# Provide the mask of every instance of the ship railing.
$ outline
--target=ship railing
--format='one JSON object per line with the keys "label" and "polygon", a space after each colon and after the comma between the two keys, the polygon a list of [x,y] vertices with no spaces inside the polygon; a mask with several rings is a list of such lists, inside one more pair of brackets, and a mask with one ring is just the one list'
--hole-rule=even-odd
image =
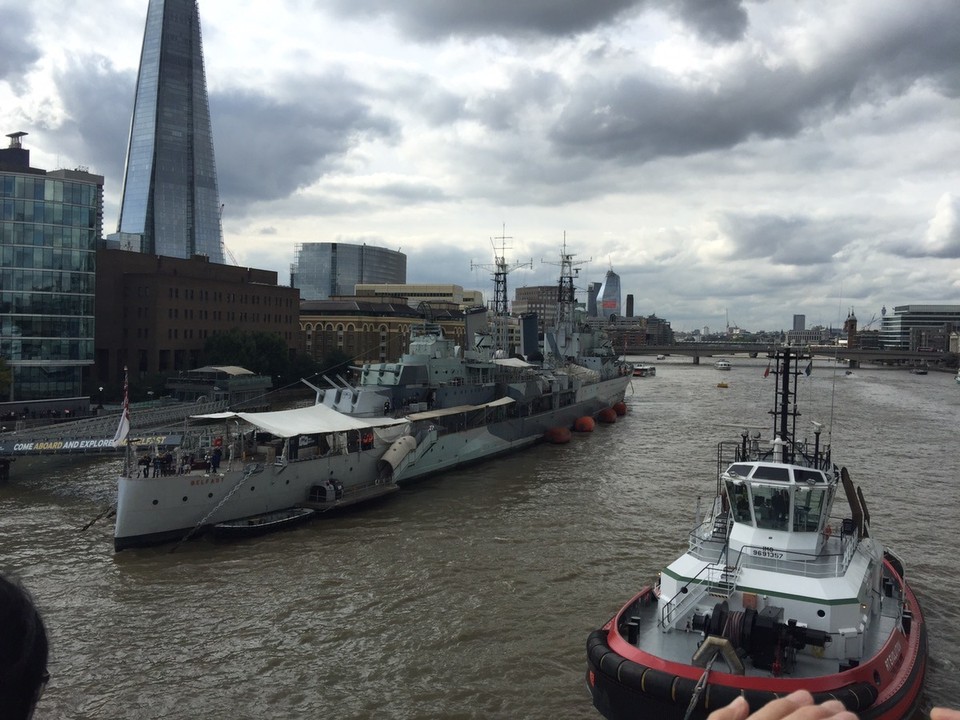
{"label": "ship railing", "polygon": [[739,566],[731,566],[721,562],[707,565],[707,572],[706,576],[708,585],[707,590],[708,594],[718,597],[729,598],[736,589],[741,567]]}
{"label": "ship railing", "polygon": [[839,577],[845,574],[856,550],[857,542],[855,537],[850,536],[842,539],[841,552],[821,555],[806,554],[763,546],[743,546],[740,552],[737,566],[767,570],[804,577],[820,578]]}
{"label": "ship railing", "polygon": [[666,603],[661,603],[658,620],[658,627],[665,632],[674,627],[677,621],[685,615],[689,607],[697,604],[708,592],[710,565],[703,567],[694,578],[689,581]]}

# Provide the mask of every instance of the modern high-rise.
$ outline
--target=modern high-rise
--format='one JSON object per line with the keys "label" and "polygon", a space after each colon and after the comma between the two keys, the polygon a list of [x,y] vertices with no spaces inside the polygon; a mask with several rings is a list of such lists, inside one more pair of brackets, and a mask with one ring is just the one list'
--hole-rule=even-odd
{"label": "modern high-rise", "polygon": [[960,328],[960,305],[917,305],[896,306],[892,315],[884,314],[879,335],[880,345],[885,348],[917,351],[921,349],[946,350],[948,346],[950,333]]}
{"label": "modern high-rise", "polygon": [[89,409],[89,401],[83,395],[82,380],[83,368],[94,363],[95,268],[96,248],[102,237],[103,177],[80,170],[46,170],[30,167],[29,150],[22,146],[23,131],[10,134],[10,147],[0,150],[0,354],[12,371],[11,383],[5,392],[0,387],[0,416],[31,414],[35,417]]}
{"label": "modern high-rise", "polygon": [[323,300],[337,296],[354,296],[356,284],[406,284],[406,255],[398,251],[363,244],[333,243],[301,243],[296,248],[294,262],[291,266],[291,286],[300,289],[301,300]]}
{"label": "modern high-rise", "polygon": [[604,282],[600,289],[598,299],[598,316],[609,320],[612,316],[621,317],[621,294],[620,277],[612,269],[607,271]]}
{"label": "modern high-rise", "polygon": [[806,330],[805,323],[805,314],[793,314],[793,325],[792,329],[796,332],[801,332]]}
{"label": "modern high-rise", "polygon": [[199,16],[196,0],[149,0],[127,153],[118,231],[110,240],[119,240],[121,247],[151,254],[186,259],[203,254],[212,262],[224,263],[219,200],[209,108],[205,80]]}

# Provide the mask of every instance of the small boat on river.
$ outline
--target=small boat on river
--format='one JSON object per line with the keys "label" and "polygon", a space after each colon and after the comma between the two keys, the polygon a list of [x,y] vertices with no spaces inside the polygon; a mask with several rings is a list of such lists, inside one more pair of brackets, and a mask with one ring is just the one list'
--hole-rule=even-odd
{"label": "small boat on river", "polygon": [[777,349],[773,441],[763,448],[758,435],[743,431],[739,441],[719,443],[715,500],[701,523],[699,518],[688,538],[688,549],[587,639],[587,682],[595,708],[609,720],[656,718],[665,720],[700,719],[742,695],[753,713],[770,700],[802,688],[810,691],[817,702],[836,698],[863,720],[910,718],[919,704],[927,661],[927,632],[920,604],[906,580],[902,561],[876,538],[862,491],[854,485],[846,468],[834,465],[829,444],[822,443],[817,422],[812,443],[796,437],[796,396],[800,361],[808,358],[794,347]]}
{"label": "small boat on river", "polygon": [[217,523],[213,526],[212,531],[214,537],[225,539],[236,539],[261,535],[274,532],[301,524],[311,519],[317,513],[313,508],[294,507],[263,514]]}
{"label": "small boat on river", "polygon": [[633,367],[633,377],[650,377],[656,375],[656,366],[648,364],[640,364]]}
{"label": "small boat on river", "polygon": [[730,362],[724,359],[720,359],[715,362],[714,365],[717,370],[727,371],[731,370],[732,366]]}

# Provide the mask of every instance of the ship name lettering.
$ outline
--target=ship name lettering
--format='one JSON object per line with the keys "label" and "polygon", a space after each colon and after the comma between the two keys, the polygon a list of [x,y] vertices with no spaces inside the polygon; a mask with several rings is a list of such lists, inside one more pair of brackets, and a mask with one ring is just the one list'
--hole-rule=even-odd
{"label": "ship name lettering", "polygon": [[889,653],[884,662],[887,671],[890,672],[897,666],[902,658],[902,647],[900,641],[898,641],[892,651]]}

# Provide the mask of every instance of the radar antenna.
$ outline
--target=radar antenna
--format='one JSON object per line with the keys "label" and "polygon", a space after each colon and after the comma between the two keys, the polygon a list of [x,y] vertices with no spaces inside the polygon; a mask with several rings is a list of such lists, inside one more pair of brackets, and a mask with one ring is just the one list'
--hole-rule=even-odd
{"label": "radar antenna", "polygon": [[[490,238],[494,253],[495,262],[491,264],[483,264],[471,262],[471,269],[484,269],[491,270],[494,280],[494,299],[492,309],[494,317],[496,349],[502,351],[505,357],[508,351],[508,319],[509,313],[507,287],[507,275],[514,270],[525,267],[531,268],[533,262],[508,264],[505,257],[506,241],[514,238],[505,235],[505,223],[500,238]],[[500,241],[501,246],[498,254],[496,240]]]}

